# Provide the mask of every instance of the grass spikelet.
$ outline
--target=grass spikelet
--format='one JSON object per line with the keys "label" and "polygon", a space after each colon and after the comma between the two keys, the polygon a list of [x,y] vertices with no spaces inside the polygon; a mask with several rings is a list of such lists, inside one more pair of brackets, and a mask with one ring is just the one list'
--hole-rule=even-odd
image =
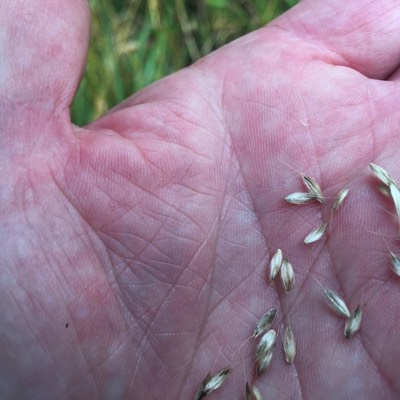
{"label": "grass spikelet", "polygon": [[323,204],[325,200],[324,196],[320,187],[316,180],[308,176],[303,174],[302,176],[303,182],[307,188],[310,194],[314,195],[316,200]]}
{"label": "grass spikelet", "polygon": [[400,220],[400,193],[399,189],[395,183],[393,181],[389,186],[391,197],[395,206],[397,216]]}
{"label": "grass spikelet", "polygon": [[257,346],[256,351],[256,355],[257,359],[261,359],[264,358],[267,353],[272,349],[275,344],[276,340],[276,331],[272,329],[263,335],[263,336],[260,340]]}
{"label": "grass spikelet", "polygon": [[387,198],[390,198],[391,196],[390,190],[389,190],[388,186],[381,183],[382,184],[377,185],[377,187],[376,187],[379,192]]}
{"label": "grass spikelet", "polygon": [[283,259],[283,260],[281,268],[281,279],[286,291],[290,291],[292,289],[294,282],[294,271],[292,265],[287,259]]}
{"label": "grass spikelet", "polygon": [[271,363],[273,356],[273,348],[270,349],[262,358],[258,358],[257,360],[257,364],[256,371],[258,376],[261,376],[269,366]]}
{"label": "grass spikelet", "polygon": [[318,227],[308,234],[304,240],[305,245],[306,244],[310,244],[315,242],[321,239],[323,236],[326,230],[329,225],[329,223],[323,223]]}
{"label": "grass spikelet", "polygon": [[232,371],[231,367],[227,367],[220,371],[216,374],[212,376],[209,373],[202,383],[202,384],[196,394],[194,400],[200,400],[206,396],[209,393],[219,388],[224,382]]}
{"label": "grass spikelet", "polygon": [[246,383],[246,400],[262,400],[262,397],[260,392],[256,386],[250,387],[248,383]]}
{"label": "grass spikelet", "polygon": [[349,310],[347,306],[343,300],[334,292],[328,289],[324,289],[324,294],[327,301],[331,309],[339,315],[345,318],[350,318],[351,315]]}
{"label": "grass spikelet", "polygon": [[400,260],[394,253],[390,251],[390,256],[392,265],[392,269],[397,276],[400,276]]}
{"label": "grass spikelet", "polygon": [[358,305],[357,307],[351,315],[346,321],[344,330],[344,334],[346,338],[350,338],[360,329],[362,316],[362,312],[361,305]]}
{"label": "grass spikelet", "polygon": [[285,201],[288,203],[293,204],[300,205],[308,203],[311,201],[316,200],[316,196],[314,194],[306,192],[307,193],[301,192],[296,192],[294,193],[289,195],[285,197]]}
{"label": "grass spikelet", "polygon": [[293,363],[295,358],[296,352],[296,345],[292,329],[288,326],[287,326],[285,331],[284,342],[284,349],[286,360],[289,363]]}
{"label": "grass spikelet", "polygon": [[256,356],[257,366],[256,371],[258,376],[261,376],[263,372],[267,369],[270,364],[272,360],[273,353],[273,349],[276,342],[276,331],[271,328],[261,339],[257,346],[256,351]]}
{"label": "grass spikelet", "polygon": [[277,249],[270,262],[270,269],[269,278],[271,282],[274,280],[280,269],[282,264],[283,259],[283,255],[281,249]]}
{"label": "grass spikelet", "polygon": [[391,177],[387,171],[383,168],[373,163],[370,163],[369,166],[371,171],[374,175],[377,178],[384,184],[387,186],[389,186],[393,181]]}
{"label": "grass spikelet", "polygon": [[277,312],[276,308],[273,308],[263,315],[260,319],[257,325],[253,334],[253,337],[256,338],[270,328],[275,318]]}
{"label": "grass spikelet", "polygon": [[349,188],[345,187],[338,193],[333,204],[332,209],[332,211],[334,214],[341,205],[347,196],[349,192]]}

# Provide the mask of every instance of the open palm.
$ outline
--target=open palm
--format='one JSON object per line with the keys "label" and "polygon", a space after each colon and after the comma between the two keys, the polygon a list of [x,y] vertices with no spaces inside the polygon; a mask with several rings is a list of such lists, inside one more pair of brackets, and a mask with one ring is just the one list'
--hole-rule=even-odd
{"label": "open palm", "polygon": [[[1,240],[0,391],[6,399],[192,399],[203,378],[229,365],[234,369],[228,381],[209,399],[243,399],[246,380],[254,384],[269,399],[394,399],[400,396],[398,369],[400,361],[400,280],[389,270],[387,244],[395,253],[398,228],[392,204],[375,189],[376,182],[368,170],[368,162],[377,162],[400,181],[399,149],[400,95],[396,71],[400,63],[400,6],[394,1],[304,1],[272,24],[234,42],[191,66],[148,87],[82,130],[69,121],[69,108],[83,69],[87,47],[89,16],[86,0],[42,2],[3,2],[0,9]],[[272,365],[260,379],[254,375],[254,340],[248,340],[260,315],[276,306],[279,337]],[[363,301],[364,315],[362,330],[349,341],[343,336],[343,320],[328,309],[319,282],[341,294],[352,309]],[[280,283],[268,284],[265,267],[276,248],[281,248],[294,267],[297,279],[291,292],[285,293]],[[283,199],[287,194],[303,190],[298,170],[318,179],[328,200],[326,205],[289,206]],[[324,240],[308,246],[303,244],[304,235],[330,218],[329,199],[347,184],[351,194],[334,217]],[[294,331],[298,350],[294,365],[286,365],[281,348],[283,329],[289,323]]]}

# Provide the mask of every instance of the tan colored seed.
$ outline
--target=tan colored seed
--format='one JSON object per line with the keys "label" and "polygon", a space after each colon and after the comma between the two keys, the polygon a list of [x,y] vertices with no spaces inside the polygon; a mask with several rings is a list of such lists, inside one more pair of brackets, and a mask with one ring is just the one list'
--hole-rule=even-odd
{"label": "tan colored seed", "polygon": [[348,194],[349,192],[349,188],[345,187],[338,193],[335,199],[335,201],[332,207],[332,212],[335,213],[340,206],[341,205]]}
{"label": "tan colored seed", "polygon": [[384,184],[388,186],[390,185],[393,181],[388,172],[383,168],[373,163],[370,163],[369,166],[372,173]]}
{"label": "tan colored seed", "polygon": [[276,331],[272,329],[265,334],[263,336],[258,344],[256,348],[256,355],[257,359],[263,359],[268,352],[272,349],[275,344],[276,340]]}
{"label": "tan colored seed", "polygon": [[232,371],[233,370],[229,367],[220,371],[216,374],[212,376],[209,373],[202,383],[202,384],[196,394],[194,400],[200,400],[206,396],[209,393],[219,388],[224,382]]}
{"label": "tan colored seed", "polygon": [[323,204],[325,201],[324,196],[320,187],[316,180],[306,175],[302,175],[302,177],[303,181],[309,192],[310,193],[314,195],[316,200]]}
{"label": "tan colored seed", "polygon": [[280,269],[282,264],[283,259],[283,255],[281,249],[277,249],[271,260],[270,265],[270,272],[269,277],[271,282],[274,280]]}
{"label": "tan colored seed", "polygon": [[360,328],[361,324],[362,314],[361,305],[358,305],[357,307],[351,315],[346,321],[344,330],[344,334],[346,338],[351,338]]}
{"label": "tan colored seed", "polygon": [[292,265],[287,259],[283,259],[282,265],[281,268],[281,279],[286,291],[290,291],[292,289],[294,282],[295,278],[294,275],[294,271]]}
{"label": "tan colored seed", "polygon": [[334,292],[328,289],[324,289],[324,294],[327,301],[332,310],[336,312],[339,315],[345,318],[349,318],[350,316],[350,312],[347,306],[343,300]]}
{"label": "tan colored seed", "polygon": [[261,376],[271,363],[273,356],[273,348],[272,348],[263,356],[265,357],[259,358],[257,360],[257,364],[256,371],[258,376]]}
{"label": "tan colored seed", "polygon": [[308,234],[304,240],[305,245],[306,244],[310,244],[315,242],[321,239],[323,236],[326,230],[329,225],[329,223],[323,223],[318,227]]}
{"label": "tan colored seed", "polygon": [[263,333],[270,328],[275,318],[276,314],[276,308],[273,308],[263,315],[260,319],[254,331],[253,335],[254,339]]}
{"label": "tan colored seed", "polygon": [[246,400],[262,400],[262,397],[260,392],[256,386],[254,386],[251,388],[247,382],[246,385]]}
{"label": "tan colored seed", "polygon": [[259,344],[257,346],[256,351],[256,355],[257,367],[256,369],[258,376],[261,376],[263,372],[267,369],[270,364],[272,360],[273,353],[273,349],[276,342],[276,330],[269,330],[260,340]]}
{"label": "tan colored seed", "polygon": [[392,199],[395,206],[397,216],[400,218],[400,193],[399,189],[396,184],[392,182],[391,184],[390,182],[389,188]]}
{"label": "tan colored seed", "polygon": [[287,326],[285,331],[284,344],[284,349],[286,360],[289,363],[293,363],[295,358],[296,352],[296,345],[292,329],[288,326]]}
{"label": "tan colored seed", "polygon": [[390,251],[390,256],[392,265],[392,269],[396,275],[400,276],[400,260],[395,254]]}
{"label": "tan colored seed", "polygon": [[316,196],[314,194],[308,193],[297,192],[292,194],[285,197],[285,201],[291,204],[302,205],[314,200],[316,200]]}

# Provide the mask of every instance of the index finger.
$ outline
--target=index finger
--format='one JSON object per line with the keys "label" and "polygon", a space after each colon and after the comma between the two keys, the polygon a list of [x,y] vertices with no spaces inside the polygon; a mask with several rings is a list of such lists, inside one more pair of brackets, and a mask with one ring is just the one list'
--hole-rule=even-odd
{"label": "index finger", "polygon": [[345,0],[304,0],[271,24],[292,32],[297,36],[334,52],[338,55],[343,65],[350,67],[371,78],[384,79],[388,77],[399,67],[400,61],[400,1],[378,0],[374,1],[368,0],[351,1]]}

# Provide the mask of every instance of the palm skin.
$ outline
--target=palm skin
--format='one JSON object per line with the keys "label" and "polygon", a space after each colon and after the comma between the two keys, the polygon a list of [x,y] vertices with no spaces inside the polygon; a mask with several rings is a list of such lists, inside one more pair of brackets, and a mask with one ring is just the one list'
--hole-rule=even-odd
{"label": "palm skin", "polygon": [[[395,1],[321,2],[306,0],[272,24],[217,51],[195,65],[150,86],[83,130],[70,124],[68,109],[83,69],[88,37],[89,12],[85,1],[61,2],[6,2],[0,6],[2,63],[0,67],[1,187],[1,235],[3,246],[1,258],[0,391],[6,399],[191,399],[207,372],[216,372],[229,364],[234,370],[224,386],[208,398],[243,399],[246,380],[256,384],[267,399],[394,399],[400,396],[397,368],[400,361],[399,302],[400,282],[389,270],[386,244],[395,251],[398,228],[392,204],[377,192],[367,166],[372,161],[384,166],[400,181],[397,135],[400,117],[396,111],[399,99],[396,69],[399,63],[400,7]],[[301,242],[307,233],[331,216],[328,205],[290,206],[282,200],[287,194],[303,190],[297,170],[317,178],[329,199],[345,185],[350,186],[350,196],[334,218],[325,240],[307,247]],[[276,326],[281,334],[271,367],[262,378],[254,378],[254,341],[248,340],[260,315],[273,306],[279,308]],[[331,312],[324,301],[321,287],[315,277],[325,286],[341,293],[352,309],[362,301],[365,315],[361,331],[349,341],[343,337],[343,320]],[[293,263],[296,273],[294,289],[286,295],[279,282],[266,284],[266,263],[278,246]],[[299,349],[294,366],[285,365],[280,343],[285,324],[291,324]]]}

